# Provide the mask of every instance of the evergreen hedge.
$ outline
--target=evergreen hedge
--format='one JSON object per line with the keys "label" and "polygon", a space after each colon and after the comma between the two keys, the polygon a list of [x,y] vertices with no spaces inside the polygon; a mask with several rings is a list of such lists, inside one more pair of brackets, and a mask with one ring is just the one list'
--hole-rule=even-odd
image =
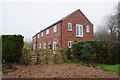
{"label": "evergreen hedge", "polygon": [[120,55],[119,56],[120,50],[120,43],[116,42],[106,41],[90,40],[91,41],[75,41],[77,42],[73,43],[72,49],[71,47],[72,51],[72,52],[74,56],[74,58],[75,58],[79,60],[81,60],[85,62],[95,62],[103,64],[118,64],[120,63],[119,59]]}
{"label": "evergreen hedge", "polygon": [[19,62],[20,59],[22,55],[22,50],[24,43],[23,38],[25,38],[21,35],[2,35],[2,60],[5,60],[5,62],[13,62],[11,63],[15,62]]}

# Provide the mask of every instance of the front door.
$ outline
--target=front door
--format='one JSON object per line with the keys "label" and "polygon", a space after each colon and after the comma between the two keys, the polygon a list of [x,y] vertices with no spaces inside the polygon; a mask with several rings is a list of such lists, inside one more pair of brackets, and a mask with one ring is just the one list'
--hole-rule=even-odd
{"label": "front door", "polygon": [[56,46],[57,42],[53,42],[53,51],[56,50]]}

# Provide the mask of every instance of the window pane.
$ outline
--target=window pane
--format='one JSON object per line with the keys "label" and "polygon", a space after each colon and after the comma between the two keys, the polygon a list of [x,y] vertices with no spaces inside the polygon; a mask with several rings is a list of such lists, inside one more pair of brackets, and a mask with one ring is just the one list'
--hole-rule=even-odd
{"label": "window pane", "polygon": [[72,31],[72,24],[70,23],[68,23],[68,30],[71,31]]}
{"label": "window pane", "polygon": [[76,34],[79,35],[79,26],[75,27],[78,28],[76,30]]}
{"label": "window pane", "polygon": [[89,32],[89,26],[87,24],[86,29],[86,31]]}
{"label": "window pane", "polygon": [[57,26],[55,25],[53,29],[53,32],[57,32]]}
{"label": "window pane", "polygon": [[82,35],[82,26],[80,26],[80,35]]}

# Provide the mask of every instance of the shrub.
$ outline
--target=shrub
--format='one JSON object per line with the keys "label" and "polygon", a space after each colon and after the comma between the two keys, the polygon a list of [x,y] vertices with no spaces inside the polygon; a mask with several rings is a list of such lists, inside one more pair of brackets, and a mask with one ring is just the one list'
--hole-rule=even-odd
{"label": "shrub", "polygon": [[71,55],[72,53],[70,48],[67,48],[66,53],[65,51],[67,59],[71,59]]}
{"label": "shrub", "polygon": [[92,61],[90,62],[95,62],[103,64],[119,64],[120,62],[118,60],[120,56],[118,54],[120,50],[120,43],[116,42],[118,43],[114,42],[106,41],[90,40],[92,41],[78,41],[73,44],[72,51],[73,54],[76,59],[81,60],[85,62]]}
{"label": "shrub", "polygon": [[53,55],[53,59],[54,63],[57,63],[59,57],[57,49],[56,51],[54,51]]}
{"label": "shrub", "polygon": [[59,50],[60,56],[64,63],[66,60],[66,54],[65,56],[66,49],[62,48],[64,49]]}
{"label": "shrub", "polygon": [[22,51],[22,55],[21,62],[20,63],[24,65],[30,65],[31,63],[32,56],[31,53],[31,49],[25,48],[24,47]]}
{"label": "shrub", "polygon": [[48,64],[49,56],[51,52],[48,50],[46,50],[45,53],[45,58],[46,64]]}
{"label": "shrub", "polygon": [[88,62],[90,57],[92,53],[91,52],[92,47],[91,46],[89,43],[87,43],[83,45],[82,53],[80,57],[80,58],[82,61],[87,63]]}
{"label": "shrub", "polygon": [[42,56],[40,51],[39,50],[35,50],[36,58],[36,63],[34,64],[41,64],[42,60],[41,58]]}
{"label": "shrub", "polygon": [[24,37],[21,35],[2,35],[2,59],[6,61],[7,62],[13,62],[11,63],[15,62],[19,62],[22,55],[22,49],[24,44],[23,39]]}

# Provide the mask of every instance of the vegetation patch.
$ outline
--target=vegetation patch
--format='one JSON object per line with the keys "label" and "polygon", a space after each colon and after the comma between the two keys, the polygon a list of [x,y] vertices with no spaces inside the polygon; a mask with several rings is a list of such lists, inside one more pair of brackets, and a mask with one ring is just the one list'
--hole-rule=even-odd
{"label": "vegetation patch", "polygon": [[99,64],[96,65],[100,66],[103,70],[110,72],[114,72],[119,74],[120,76],[120,64],[112,65]]}
{"label": "vegetation patch", "polygon": [[13,72],[18,68],[13,67],[11,63],[3,63],[2,66],[2,73],[8,73]]}

